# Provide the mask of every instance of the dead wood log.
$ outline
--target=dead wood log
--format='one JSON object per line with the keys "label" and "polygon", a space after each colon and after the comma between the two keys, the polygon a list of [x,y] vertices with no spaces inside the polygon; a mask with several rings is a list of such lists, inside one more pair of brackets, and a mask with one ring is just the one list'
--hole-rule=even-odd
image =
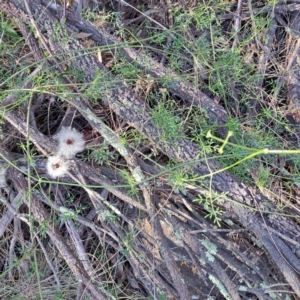
{"label": "dead wood log", "polygon": [[[78,279],[78,280],[84,284],[91,298],[96,300],[101,299],[105,299],[106,295],[102,293],[102,291],[98,290],[92,282],[92,280],[85,270],[81,262],[74,254],[65,241],[61,234],[57,229],[55,225],[51,221],[50,215],[46,209],[41,202],[37,199],[35,195],[32,195],[32,210],[34,218],[40,223],[46,224],[46,231],[49,236],[52,240],[66,261],[67,263]],[[23,196],[24,201],[28,206],[27,198],[25,195],[27,187],[27,180],[17,171],[11,168],[10,173],[10,177],[13,181],[14,185]],[[2,149],[6,156],[9,157],[8,153]]]}
{"label": "dead wood log", "polygon": [[[67,43],[63,44],[51,40],[51,36],[55,34],[54,25],[57,20],[44,8],[37,3],[31,2],[31,13],[44,35],[50,42],[53,52],[57,55],[63,54],[68,59],[72,59],[79,70],[85,71],[87,83],[94,78],[97,69],[104,73],[107,79],[109,90],[102,92],[101,96],[106,100],[108,104],[116,113],[133,126],[137,128],[151,140],[155,142],[163,152],[171,158],[184,162],[189,161],[196,161],[194,171],[201,176],[206,176],[211,179],[212,189],[220,193],[228,192],[227,196],[223,198],[222,202],[227,211],[235,213],[239,222],[256,236],[263,245],[290,285],[295,292],[300,296],[299,285],[299,280],[296,273],[288,262],[294,260],[299,262],[299,258],[289,252],[285,259],[282,254],[282,250],[292,249],[293,245],[280,239],[276,239],[276,243],[269,233],[264,224],[275,230],[280,229],[285,234],[299,243],[295,236],[299,236],[299,229],[296,224],[286,218],[271,213],[273,211],[262,204],[268,199],[257,191],[249,188],[228,173],[215,173],[218,169],[214,162],[200,161],[197,159],[200,149],[188,140],[180,139],[174,140],[167,143],[159,141],[160,133],[151,119],[149,110],[142,101],[135,96],[132,92],[124,87],[121,82],[113,82],[114,86],[110,85],[113,78],[105,68],[92,55],[84,53],[84,49],[79,42],[71,38]],[[5,1],[0,5],[9,13],[22,18],[26,21],[30,15],[21,2],[16,0]],[[87,104],[81,99],[75,99],[71,103],[77,107],[82,115],[87,119],[98,120],[92,111],[87,112]],[[236,288],[231,286],[226,277],[223,276],[223,281],[226,282],[232,296],[236,298]],[[252,212],[248,209],[257,207],[271,214],[262,214]],[[76,52],[84,55],[79,57],[72,57]],[[275,243],[281,244],[280,249]],[[294,268],[297,270],[297,262]],[[175,275],[172,280],[176,281]],[[230,198],[231,202],[225,198]],[[186,294],[182,294],[183,299]]]}
{"label": "dead wood log", "polygon": [[[35,141],[36,144],[40,143],[38,142],[43,142],[45,140],[45,136],[44,138],[41,134],[35,133],[35,130],[33,129],[30,130],[31,134],[31,137],[33,141]],[[14,123],[16,124],[22,124],[22,122],[20,121],[16,122]],[[12,113],[9,114],[12,115]],[[132,257],[131,260],[133,259]],[[20,126],[19,127],[20,129]]]}
{"label": "dead wood log", "polygon": [[[161,78],[166,77],[170,78],[167,88],[174,94],[178,96],[192,105],[198,105],[206,110],[212,124],[216,124],[220,125],[219,131],[221,136],[226,137],[226,128],[223,127],[227,120],[227,114],[223,107],[219,105],[202,92],[195,86],[188,81],[184,81],[178,78],[177,74],[172,70],[165,67],[160,63],[147,55],[137,51],[130,47],[122,46],[122,41],[108,33],[105,29],[97,27],[82,19],[71,10],[66,11],[66,26],[70,26],[72,28],[90,35],[89,37],[99,44],[100,46],[117,47],[126,60],[134,63],[154,78]],[[58,7],[50,9],[57,18],[61,14],[61,7]]]}
{"label": "dead wood log", "polygon": [[[287,119],[291,122],[291,126],[296,129],[294,135],[297,141],[298,145],[300,141],[300,63],[298,58],[300,53],[300,43],[298,39],[298,42],[295,41],[295,44],[292,55],[289,58],[287,65],[287,74],[286,79],[288,91],[288,97],[289,103],[287,111]],[[291,19],[291,27],[292,31],[299,35],[300,30],[299,23],[299,6],[298,9],[292,12],[290,17]]]}

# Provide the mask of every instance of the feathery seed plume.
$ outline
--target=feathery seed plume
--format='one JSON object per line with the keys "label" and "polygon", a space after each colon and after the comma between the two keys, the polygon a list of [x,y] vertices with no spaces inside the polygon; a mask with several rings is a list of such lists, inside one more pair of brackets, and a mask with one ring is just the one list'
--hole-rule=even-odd
{"label": "feathery seed plume", "polygon": [[63,127],[61,129],[54,137],[59,143],[57,152],[59,156],[62,156],[66,158],[70,158],[74,157],[77,153],[83,151],[85,147],[85,141],[82,133],[81,133],[77,130],[75,128]]}
{"label": "feathery seed plume", "polygon": [[47,166],[47,171],[49,175],[53,178],[60,177],[65,175],[69,168],[69,162],[65,160],[61,157],[57,155],[56,155],[48,158],[46,168]]}

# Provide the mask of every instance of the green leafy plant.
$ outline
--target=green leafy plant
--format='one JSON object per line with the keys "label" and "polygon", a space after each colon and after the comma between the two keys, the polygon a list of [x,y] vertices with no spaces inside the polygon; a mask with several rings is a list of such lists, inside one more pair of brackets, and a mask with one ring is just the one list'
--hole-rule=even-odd
{"label": "green leafy plant", "polygon": [[186,184],[189,180],[189,176],[190,170],[189,172],[188,167],[184,168],[174,168],[175,164],[171,162],[171,163],[168,164],[167,170],[173,168],[173,169],[167,176],[168,183],[173,187],[175,193],[179,193],[180,192],[184,194],[185,196],[186,192]]}
{"label": "green leafy plant", "polygon": [[109,223],[113,223],[117,221],[118,219],[118,217],[112,212],[108,209],[106,208],[102,208],[97,210],[98,218],[98,220],[105,221]]}
{"label": "green leafy plant", "polygon": [[222,219],[220,217],[223,215],[224,211],[220,209],[219,205],[221,204],[221,198],[224,198],[226,195],[226,193],[219,194],[211,190],[206,196],[198,195],[198,198],[193,200],[193,202],[203,203],[204,205],[204,209],[209,212],[205,215],[205,218],[213,219],[213,223],[216,223],[220,228]]}
{"label": "green leafy plant", "polygon": [[129,188],[129,194],[130,196],[134,196],[137,195],[137,183],[136,181],[127,170],[121,170],[120,174],[126,182]]}
{"label": "green leafy plant", "polygon": [[109,161],[115,158],[115,153],[111,151],[110,151],[109,147],[107,143],[102,143],[90,153],[88,158],[89,160],[93,160],[101,165],[105,163],[109,163]]}
{"label": "green leafy plant", "polygon": [[159,101],[157,106],[152,112],[152,116],[153,120],[157,126],[161,131],[161,136],[163,140],[168,141],[172,139],[180,137],[182,131],[181,122],[180,116],[176,115],[174,115],[174,103],[170,101],[167,101],[166,103]]}

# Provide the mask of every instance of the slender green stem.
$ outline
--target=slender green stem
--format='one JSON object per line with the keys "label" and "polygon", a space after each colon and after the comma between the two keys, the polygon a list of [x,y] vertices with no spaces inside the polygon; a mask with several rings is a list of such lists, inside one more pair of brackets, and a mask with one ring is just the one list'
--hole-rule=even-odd
{"label": "slender green stem", "polygon": [[239,164],[260,154],[264,153],[264,149],[251,154],[236,162],[235,163],[228,166],[222,169],[220,169],[214,172],[197,177],[188,180],[191,181],[195,181],[209,177],[213,177],[212,176],[223,172],[230,169],[231,168]]}
{"label": "slender green stem", "polygon": [[267,148],[262,149],[252,148],[247,147],[232,143],[233,142],[228,142],[228,138],[225,139],[219,138],[211,134],[211,131],[208,131],[206,138],[211,138],[215,140],[223,143],[223,146],[225,143],[234,147],[243,149],[245,150],[258,152],[261,151],[263,155],[264,154],[300,154],[300,149],[298,150],[281,150],[279,149],[271,150]]}

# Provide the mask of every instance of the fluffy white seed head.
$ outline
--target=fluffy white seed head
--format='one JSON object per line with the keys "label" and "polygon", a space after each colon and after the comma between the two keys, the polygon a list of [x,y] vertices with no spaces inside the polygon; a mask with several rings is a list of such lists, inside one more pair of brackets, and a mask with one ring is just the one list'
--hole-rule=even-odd
{"label": "fluffy white seed head", "polygon": [[52,156],[48,158],[46,168],[47,166],[47,174],[53,178],[61,177],[65,175],[69,168],[69,162],[64,159],[60,156],[56,155],[57,156]]}
{"label": "fluffy white seed head", "polygon": [[5,187],[7,186],[6,181],[6,168],[1,168],[0,171],[0,188]]}
{"label": "fluffy white seed head", "polygon": [[74,128],[64,127],[60,128],[62,129],[54,136],[54,138],[59,141],[57,154],[64,157],[69,159],[70,158],[74,157],[77,153],[83,151],[85,147],[85,141],[82,133],[81,133]]}

